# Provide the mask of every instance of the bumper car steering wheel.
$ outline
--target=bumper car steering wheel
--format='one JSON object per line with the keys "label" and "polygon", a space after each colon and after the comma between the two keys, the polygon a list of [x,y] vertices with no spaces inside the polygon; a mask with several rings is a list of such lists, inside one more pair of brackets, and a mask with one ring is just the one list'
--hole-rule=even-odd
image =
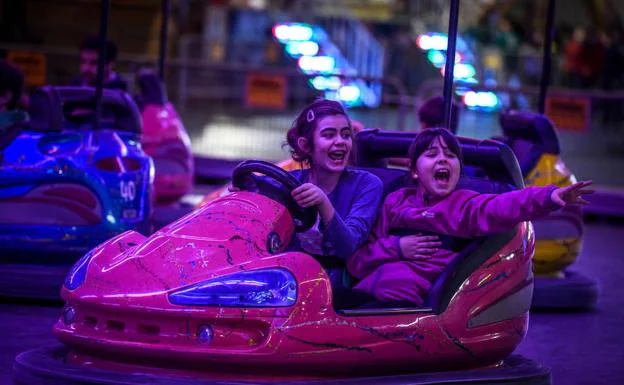
{"label": "bumper car steering wheel", "polygon": [[[311,228],[316,222],[318,215],[318,211],[315,206],[304,208],[299,205],[292,196],[292,191],[301,185],[300,181],[286,171],[271,163],[257,160],[249,160],[241,163],[233,170],[232,179],[232,185],[237,188],[243,191],[255,192],[268,197],[284,205],[289,211],[293,218],[296,232],[303,232]],[[256,173],[265,175],[266,177],[257,176]]]}

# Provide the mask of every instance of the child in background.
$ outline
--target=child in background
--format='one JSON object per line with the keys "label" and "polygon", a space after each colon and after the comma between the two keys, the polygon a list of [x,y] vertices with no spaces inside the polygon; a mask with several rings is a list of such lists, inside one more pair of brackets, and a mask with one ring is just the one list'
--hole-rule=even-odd
{"label": "child in background", "polygon": [[[443,96],[435,96],[426,100],[423,105],[419,108],[418,113],[421,131],[427,130],[427,129],[445,126],[444,116],[445,114],[445,104]],[[461,107],[454,100],[452,103],[450,125],[449,129],[453,134],[457,134]],[[388,159],[388,163],[395,166],[405,167],[409,167],[409,160],[401,158],[393,158]]]}
{"label": "child in background", "polygon": [[[425,130],[431,128],[442,127],[445,125],[444,118],[445,105],[443,96],[435,96],[437,97],[432,97],[426,100],[424,104],[419,108],[418,113],[421,130]],[[453,132],[451,133],[457,134],[460,112],[461,107],[454,101],[452,101],[451,118],[449,130]]]}
{"label": "child in background", "polygon": [[588,203],[581,196],[593,191],[584,189],[592,182],[581,182],[561,188],[555,186],[533,187],[501,194],[481,194],[473,191],[456,189],[462,166],[461,148],[456,138],[450,131],[440,128],[424,130],[414,139],[409,152],[411,174],[417,186],[401,189],[391,194],[385,199],[380,216],[367,245],[359,249],[347,262],[348,273],[361,280],[354,288],[372,295],[379,301],[401,304],[422,305],[427,294],[436,278],[458,253],[445,249],[437,236],[410,235],[402,237],[390,234],[391,229],[408,229],[458,237],[468,238],[511,230],[517,223],[533,220],[544,216],[567,205]]}

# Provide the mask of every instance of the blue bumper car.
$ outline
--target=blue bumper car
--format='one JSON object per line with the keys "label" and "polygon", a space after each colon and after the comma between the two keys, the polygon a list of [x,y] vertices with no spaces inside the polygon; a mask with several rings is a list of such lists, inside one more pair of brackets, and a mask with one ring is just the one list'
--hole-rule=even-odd
{"label": "blue bumper car", "polygon": [[[0,270],[24,270],[23,266],[14,264],[31,263],[47,265],[64,264],[109,238],[127,230],[134,230],[147,234],[150,230],[151,209],[153,197],[154,164],[143,151],[140,142],[142,124],[140,112],[131,97],[122,91],[103,90],[100,125],[95,125],[95,89],[76,87],[43,87],[32,93],[29,110],[30,121],[22,125],[20,133],[3,148],[0,169],[0,256],[4,263]],[[7,278],[16,276],[8,271],[0,271],[0,276]],[[60,287],[62,279],[54,285]]]}

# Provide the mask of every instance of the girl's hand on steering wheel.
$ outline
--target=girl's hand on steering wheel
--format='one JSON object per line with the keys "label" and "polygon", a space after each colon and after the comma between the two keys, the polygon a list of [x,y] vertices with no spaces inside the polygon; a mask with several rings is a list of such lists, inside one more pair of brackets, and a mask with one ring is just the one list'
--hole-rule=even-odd
{"label": "girl's hand on steering wheel", "polygon": [[301,207],[306,208],[313,206],[320,206],[325,204],[329,201],[327,195],[317,186],[311,183],[305,183],[298,187],[292,191],[292,195],[295,200]]}
{"label": "girl's hand on steering wheel", "polygon": [[419,235],[402,236],[399,241],[399,245],[403,260],[411,261],[422,260],[430,258],[434,253],[438,251],[442,243],[439,241],[439,237],[435,236],[425,236],[418,234]]}

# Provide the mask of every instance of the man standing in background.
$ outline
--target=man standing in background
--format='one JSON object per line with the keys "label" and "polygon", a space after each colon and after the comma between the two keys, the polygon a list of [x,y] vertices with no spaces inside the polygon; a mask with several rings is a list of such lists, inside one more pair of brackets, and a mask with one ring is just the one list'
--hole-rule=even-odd
{"label": "man standing in background", "polygon": [[[80,46],[80,75],[72,81],[71,85],[82,86],[88,86],[95,87],[97,75],[97,69],[100,50],[100,41],[98,37],[94,36],[90,36],[83,40]],[[104,88],[126,90],[128,89],[128,84],[118,73],[114,71],[114,65],[117,58],[118,49],[115,43],[109,40],[106,46],[106,59],[104,67]]]}

